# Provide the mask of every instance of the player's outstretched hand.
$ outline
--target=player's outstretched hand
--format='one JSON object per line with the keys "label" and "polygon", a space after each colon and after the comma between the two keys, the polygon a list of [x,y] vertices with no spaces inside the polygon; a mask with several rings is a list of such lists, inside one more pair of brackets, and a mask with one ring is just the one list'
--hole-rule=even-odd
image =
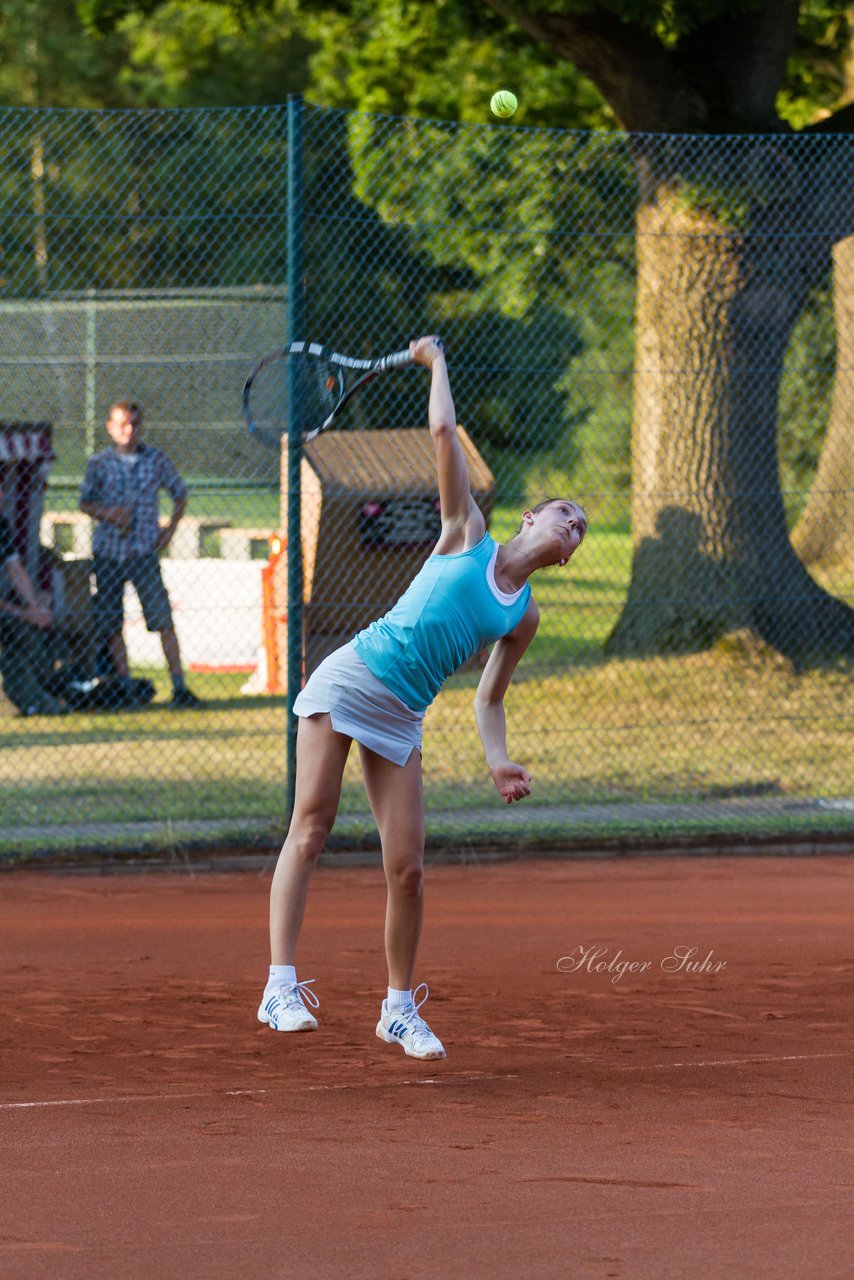
{"label": "player's outstretched hand", "polygon": [[409,343],[414,362],[429,368],[437,357],[444,354],[444,345],[441,338],[437,335],[426,335]]}
{"label": "player's outstretched hand", "polygon": [[531,794],[532,786],[532,777],[523,767],[510,761],[506,762],[491,769],[491,773],[496,786],[507,805]]}

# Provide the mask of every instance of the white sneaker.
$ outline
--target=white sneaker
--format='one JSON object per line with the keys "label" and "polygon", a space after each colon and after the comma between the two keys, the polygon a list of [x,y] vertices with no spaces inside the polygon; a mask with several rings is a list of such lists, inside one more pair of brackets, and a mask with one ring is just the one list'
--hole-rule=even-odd
{"label": "white sneaker", "polygon": [[[440,1059],[446,1056],[442,1043],[433,1033],[419,1012],[429,995],[429,988],[423,983],[414,991],[414,1003],[404,1012],[389,1012],[386,999],[383,1001],[381,1016],[376,1028],[376,1036],[388,1043],[399,1043],[407,1055],[420,1059]],[[425,993],[420,1002],[416,999],[423,988]]]}
{"label": "white sneaker", "polygon": [[272,1030],[289,1032],[317,1030],[318,1021],[306,1007],[304,999],[315,1008],[319,1008],[319,1000],[310,987],[314,980],[308,980],[294,984],[282,984],[278,986],[269,986],[265,991],[257,1014],[258,1020],[269,1025]]}

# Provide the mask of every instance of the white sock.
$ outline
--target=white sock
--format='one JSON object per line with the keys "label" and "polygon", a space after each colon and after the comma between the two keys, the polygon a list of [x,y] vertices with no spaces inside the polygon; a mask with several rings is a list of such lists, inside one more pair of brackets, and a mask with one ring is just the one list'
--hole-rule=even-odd
{"label": "white sock", "polygon": [[390,1012],[403,1012],[413,1004],[412,990],[403,991],[388,987],[387,1002],[387,1007]]}
{"label": "white sock", "polygon": [[269,969],[269,975],[267,985],[269,987],[276,987],[284,985],[295,985],[297,982],[295,966],[289,965],[271,965]]}

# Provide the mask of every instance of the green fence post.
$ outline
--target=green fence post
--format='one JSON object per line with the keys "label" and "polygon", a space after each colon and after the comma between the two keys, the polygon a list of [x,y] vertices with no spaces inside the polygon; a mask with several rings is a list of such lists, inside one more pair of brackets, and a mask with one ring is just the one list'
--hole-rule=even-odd
{"label": "green fence post", "polygon": [[89,459],[96,450],[97,367],[97,294],[95,289],[87,289],[86,293],[85,314],[86,318],[85,331],[84,421],[85,461]]}
{"label": "green fence post", "polygon": [[[293,372],[289,366],[286,388],[288,420],[288,522],[287,532],[288,546],[287,707],[287,818],[289,823],[293,809],[295,793],[297,718],[293,711],[293,703],[302,685],[303,647],[303,589],[301,527],[301,480],[302,428]],[[302,338],[303,317],[302,186],[303,102],[301,95],[289,95],[287,104],[287,301],[286,335],[288,343]]]}

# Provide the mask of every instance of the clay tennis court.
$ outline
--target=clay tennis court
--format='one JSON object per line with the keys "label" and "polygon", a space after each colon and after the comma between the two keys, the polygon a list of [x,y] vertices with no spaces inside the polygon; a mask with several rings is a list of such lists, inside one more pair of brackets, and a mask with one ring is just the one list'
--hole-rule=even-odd
{"label": "clay tennis court", "polygon": [[[449,1050],[446,1062],[415,1062],[375,1038],[374,1027],[385,978],[381,945],[384,892],[380,869],[324,867],[317,874],[303,938],[299,976],[316,978],[321,1028],[315,1034],[276,1035],[254,1019],[267,962],[266,915],[270,871],[88,875],[17,871],[0,878],[0,951],[3,997],[0,1127],[4,1168],[0,1260],[4,1280],[184,1277],[573,1277],[704,1278],[849,1277],[854,1180],[854,862],[841,856],[486,862],[430,866],[421,972],[433,989],[425,1014]],[[665,971],[676,947],[696,948],[697,973]]]}

